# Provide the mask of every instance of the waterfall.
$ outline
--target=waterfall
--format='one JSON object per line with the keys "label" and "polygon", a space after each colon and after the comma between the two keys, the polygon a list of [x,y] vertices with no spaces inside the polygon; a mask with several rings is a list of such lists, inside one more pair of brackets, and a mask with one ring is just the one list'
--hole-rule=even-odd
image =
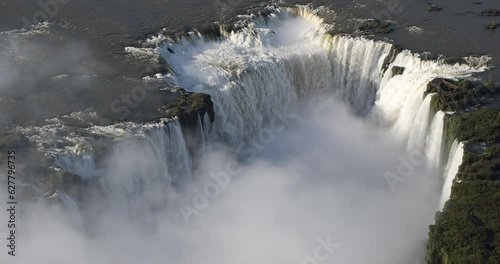
{"label": "waterfall", "polygon": [[203,122],[200,116],[198,114],[198,119],[197,123],[198,129],[197,133],[198,133],[200,140],[200,151],[204,156],[206,153],[206,143],[205,134],[205,130],[203,126]]}
{"label": "waterfall", "polygon": [[75,147],[67,152],[58,154],[55,157],[54,164],[59,167],[71,173],[79,176],[85,180],[90,178],[94,176],[96,172],[96,168],[93,151],[91,147],[85,147],[77,144]]}
{"label": "waterfall", "polygon": [[[222,142],[234,146],[251,138],[276,118],[288,115],[292,108],[311,97],[329,94],[350,105],[353,112],[391,130],[395,139],[405,145],[408,150],[419,150],[425,155],[428,167],[434,172],[440,173],[444,114],[441,110],[431,118],[432,93],[423,98],[429,82],[436,78],[461,78],[486,69],[484,68],[460,64],[451,65],[443,62],[426,60],[408,50],[399,51],[391,44],[359,37],[328,34],[328,26],[319,18],[304,8],[275,10],[265,19],[250,16],[242,30],[231,32],[223,32],[223,38],[217,41],[209,40],[194,32],[179,40],[166,42],[155,49],[167,62],[172,72],[165,75],[165,79],[190,91],[210,94],[214,103],[215,119],[208,134],[205,118],[202,123],[205,141]],[[401,68],[399,74],[393,74],[393,67]]]}
{"label": "waterfall", "polygon": [[444,178],[444,183],[440,200],[439,208],[438,209],[442,211],[446,202],[450,199],[452,185],[458,171],[460,165],[461,165],[464,153],[464,146],[462,142],[455,140],[451,148],[447,164],[445,169]]}
{"label": "waterfall", "polygon": [[159,203],[167,197],[172,185],[183,184],[190,181],[192,177],[191,157],[187,149],[183,134],[178,120],[174,120],[169,122],[161,122],[142,126],[143,131],[141,135],[137,137],[125,139],[113,146],[110,160],[107,161],[108,167],[105,177],[101,178],[102,187],[112,195],[120,196],[123,199],[146,204],[149,202]]}
{"label": "waterfall", "polygon": [[341,99],[350,103],[358,114],[367,115],[371,110],[376,98],[377,89],[380,82],[382,69],[385,60],[391,51],[392,45],[387,43],[360,38],[354,38],[342,36],[337,36],[323,35],[316,41],[320,42],[322,47],[328,50],[334,77],[332,85],[336,91],[337,96]]}
{"label": "waterfall", "polygon": [[174,120],[166,123],[162,122],[152,125],[146,126],[146,139],[157,155],[160,162],[166,164],[166,170],[170,176],[173,183],[178,183],[178,181],[189,181],[192,177],[191,173],[192,167],[191,160],[191,156],[187,149],[183,134],[178,120]]}
{"label": "waterfall", "polygon": [[383,80],[377,92],[377,99],[371,116],[380,123],[390,127],[401,140],[405,141],[411,133],[415,120],[422,121],[417,116],[424,100],[422,97],[430,81],[436,78],[456,78],[465,77],[475,72],[483,71],[485,68],[477,68],[459,64],[451,65],[438,61],[430,61],[421,59],[420,55],[411,53],[410,51],[404,50],[397,55],[395,59],[390,65],[389,69],[395,66],[404,68],[403,74],[392,76],[392,72],[389,70],[384,73]]}
{"label": "waterfall", "polygon": [[[416,118],[412,126],[411,131],[409,137],[407,148],[408,150],[417,149],[423,150],[425,148],[426,144],[427,131],[429,122],[430,108],[430,103],[432,99],[433,94],[428,94],[421,105],[416,116]],[[432,136],[432,131],[431,134]]]}
{"label": "waterfall", "polygon": [[[161,44],[155,49],[166,61],[171,72],[165,75],[165,80],[190,91],[210,94],[214,104],[215,120],[212,125],[207,114],[199,118],[197,131],[200,135],[201,147],[205,152],[210,142],[226,143],[233,147],[252,138],[264,127],[288,115],[295,107],[313,96],[332,95],[348,104],[354,113],[387,127],[405,143],[408,149],[417,148],[425,150],[430,166],[437,168],[440,163],[441,142],[444,114],[439,111],[429,123],[430,104],[432,95],[422,98],[428,83],[436,77],[446,78],[463,77],[484,69],[457,64],[451,65],[436,61],[422,60],[419,55],[406,50],[399,52],[389,43],[364,38],[328,34],[330,26],[308,9],[302,7],[293,9],[276,8],[265,18],[246,15],[243,27],[239,31],[223,32],[221,40],[209,40],[202,35],[193,32],[177,41],[170,40]],[[103,185],[112,193],[137,193],[135,186],[147,186],[151,184],[154,190],[166,183],[174,185],[191,181],[192,161],[179,122],[175,120],[155,124],[141,124],[142,134],[130,136],[128,140],[119,140],[113,151],[117,156],[132,148],[136,157],[122,157],[122,160],[139,159],[137,166],[127,171],[115,168],[119,174],[126,174],[130,177],[103,180]],[[56,155],[56,165],[83,178],[96,177],[96,167],[91,147]],[[128,169],[126,162],[115,159],[111,163]],[[401,74],[394,75],[392,69],[397,66],[402,69]],[[152,160],[144,160],[145,156]]]}
{"label": "waterfall", "polygon": [[203,138],[205,141],[205,147],[207,147],[207,144],[213,142],[212,135],[212,123],[208,114],[209,113],[205,113],[205,114],[203,117],[202,123],[203,131],[202,130]]}
{"label": "waterfall", "polygon": [[[108,210],[127,215],[132,219],[138,221],[147,221],[147,219],[142,219],[141,216],[146,216],[153,212],[164,209],[169,199],[173,194],[174,177],[170,172],[170,168],[168,167],[167,152],[170,154],[170,149],[165,148],[168,139],[164,136],[165,130],[158,127],[158,130],[151,130],[151,138],[143,138],[131,139],[118,143],[114,146],[109,159],[107,161],[108,167],[105,173],[99,179],[100,185],[107,198],[102,203],[107,203]],[[175,170],[181,166],[172,168]]]}
{"label": "waterfall", "polygon": [[442,144],[444,121],[444,117],[445,115],[443,111],[438,111],[434,116],[431,125],[430,131],[427,140],[425,151],[426,156],[429,167],[437,169],[439,168],[441,163]]}
{"label": "waterfall", "polygon": [[384,61],[390,52],[392,45],[383,42],[345,36],[330,36],[320,24],[293,16],[285,16],[272,15],[265,21],[256,20],[242,31],[228,33],[228,37],[218,42],[205,41],[201,36],[191,35],[189,42],[185,39],[173,44],[166,44],[159,48],[159,52],[166,60],[175,73],[175,78],[167,77],[177,85],[191,91],[207,93],[211,95],[214,105],[216,117],[213,125],[214,135],[220,140],[231,144],[235,144],[253,136],[276,117],[276,112],[285,116],[296,103],[301,99],[327,92],[336,94],[339,98],[349,102],[354,111],[362,115],[368,114],[376,98],[376,92]]}
{"label": "waterfall", "polygon": [[[287,115],[292,107],[307,97],[329,93],[349,104],[353,111],[361,116],[368,116],[378,123],[391,128],[402,141],[410,140],[409,147],[425,147],[424,135],[428,124],[425,115],[429,113],[430,97],[425,102],[422,97],[429,82],[435,78],[451,78],[464,77],[483,69],[458,64],[454,65],[421,59],[419,54],[404,50],[398,53],[392,44],[363,38],[329,34],[327,25],[310,10],[302,7],[296,9],[276,9],[266,18],[247,17],[245,27],[235,32],[225,32],[221,40],[213,41],[194,33],[177,41],[165,42],[155,50],[167,61],[172,72],[165,75],[165,79],[190,91],[210,94],[214,103],[216,117],[213,126],[213,139],[233,145],[250,138],[275,118],[276,114]],[[402,74],[394,75],[391,69],[396,66],[403,68]]]}
{"label": "waterfall", "polygon": [[[142,257],[137,252],[155,252],[143,261],[156,262],[167,259],[177,263],[236,263],[243,258],[262,263],[309,261],[310,250],[317,246],[318,234],[333,234],[331,238],[342,243],[342,248],[330,256],[352,263],[365,263],[369,257],[375,263],[402,263],[406,259],[400,257],[425,236],[437,200],[435,184],[441,161],[444,113],[440,110],[431,118],[431,94],[423,98],[428,82],[435,78],[463,77],[482,69],[424,60],[409,51],[397,52],[392,44],[364,38],[330,34],[323,20],[304,9],[277,9],[265,19],[247,15],[246,25],[239,31],[222,33],[222,39],[208,40],[202,35],[194,33],[177,41],[168,40],[155,49],[165,60],[171,72],[164,75],[166,81],[190,91],[208,93],[213,101],[215,116],[213,124],[208,114],[198,117],[194,131],[183,131],[178,119],[147,123],[123,122],[104,127],[81,128],[84,136],[105,135],[113,140],[106,150],[106,159],[95,164],[94,158],[102,155],[93,151],[100,148],[83,145],[56,156],[56,165],[83,178],[96,177],[85,187],[97,196],[85,195],[85,221],[94,216],[89,243],[93,262],[139,262]],[[455,142],[448,161],[440,208],[449,197],[451,185],[463,155],[463,144]],[[285,117],[294,110],[302,111],[299,120],[284,131],[259,142],[252,140],[276,120]],[[430,168],[416,168],[416,154],[406,160],[404,148],[424,152]],[[399,191],[389,192],[383,175],[394,169],[395,182],[400,183]],[[77,202],[62,193],[61,199],[72,216],[79,214]],[[252,158],[240,158],[233,152],[242,143],[252,147]],[[208,160],[192,154],[191,136],[200,141],[201,152]],[[383,236],[385,241],[373,249],[373,241],[377,241]],[[398,254],[383,254],[388,248],[397,249]],[[252,248],[262,237],[269,241]],[[403,68],[398,74],[392,74],[393,67]],[[240,248],[251,248],[247,255]],[[268,246],[282,244],[278,250]],[[186,221],[185,213],[194,221]],[[350,230],[362,230],[354,235]],[[350,255],[361,250],[363,254]]]}
{"label": "waterfall", "polygon": [[[125,124],[125,129],[129,129],[128,133],[119,133],[116,139],[122,144],[138,144],[142,148],[147,147],[162,164],[165,164],[165,172],[171,177],[170,181],[173,183],[180,181],[189,181],[191,178],[191,156],[187,149],[181,127],[178,120],[161,120],[160,122],[152,124],[134,124],[127,127]],[[55,155],[54,165],[80,177],[85,180],[105,173],[105,168],[96,168],[94,148],[88,143],[80,143],[65,152],[59,153]],[[93,130],[112,131],[113,127],[92,127]],[[113,146],[97,146],[100,148],[112,148]]]}
{"label": "waterfall", "polygon": [[71,220],[74,226],[79,229],[83,229],[83,219],[80,213],[80,210],[77,203],[76,202],[72,197],[67,194],[63,192],[57,191],[56,194],[61,200],[64,206],[68,211],[70,215]]}

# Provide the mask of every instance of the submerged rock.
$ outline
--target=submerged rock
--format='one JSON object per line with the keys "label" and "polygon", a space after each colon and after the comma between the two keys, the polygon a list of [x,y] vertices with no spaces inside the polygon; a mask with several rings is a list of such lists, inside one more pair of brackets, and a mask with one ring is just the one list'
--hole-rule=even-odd
{"label": "submerged rock", "polygon": [[481,15],[486,16],[500,16],[500,10],[498,9],[488,9],[483,11],[482,10]]}
{"label": "submerged rock", "polygon": [[443,9],[435,4],[431,3],[428,4],[430,5],[428,11],[429,11],[433,12],[431,11],[437,12],[442,10]]}
{"label": "submerged rock", "polygon": [[407,27],[408,30],[411,34],[420,35],[424,33],[424,29],[420,27],[413,25],[411,25]]}
{"label": "submerged rock", "polygon": [[373,20],[365,21],[360,27],[359,25],[358,30],[368,34],[387,34],[393,31],[393,28],[390,27],[392,23],[384,21],[383,21],[376,19],[371,19]]}

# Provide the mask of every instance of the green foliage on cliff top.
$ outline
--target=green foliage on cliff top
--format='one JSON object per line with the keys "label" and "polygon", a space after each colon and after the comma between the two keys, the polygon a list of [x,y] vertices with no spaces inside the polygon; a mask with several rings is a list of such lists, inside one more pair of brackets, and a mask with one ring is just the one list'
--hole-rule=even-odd
{"label": "green foliage on cliff top", "polygon": [[470,112],[466,112],[462,114],[456,114],[449,117],[448,127],[456,138],[460,141],[483,142],[489,143],[500,142],[500,111],[497,109],[492,109],[485,108]]}
{"label": "green foliage on cliff top", "polygon": [[431,109],[434,113],[439,110],[448,111],[457,111],[473,107],[478,108],[487,105],[490,91],[485,84],[462,79],[457,81],[446,79],[437,79],[428,84],[426,91],[424,92],[424,96],[430,93],[436,93],[431,102]]}
{"label": "green foliage on cliff top", "polygon": [[449,149],[454,139],[471,144],[482,146],[478,152],[465,151],[462,164],[457,175],[457,181],[453,185],[450,199],[446,204],[444,210],[436,215],[436,223],[430,226],[429,237],[427,248],[426,263],[434,264],[469,263],[500,263],[500,181],[498,181],[500,173],[500,109],[495,109],[482,108],[476,111],[459,113],[445,116],[444,139]]}
{"label": "green foliage on cliff top", "polygon": [[488,148],[485,154],[479,155],[468,152],[464,153],[463,162],[461,166],[457,175],[457,179],[463,181],[497,180],[500,180],[500,151],[496,148]]}
{"label": "green foliage on cliff top", "polygon": [[500,210],[497,209],[500,202],[500,181],[471,181],[458,183],[453,185],[451,198],[447,203],[443,212],[438,214],[436,218],[436,223],[430,227],[428,249],[426,259],[426,263],[436,264],[475,263],[488,263],[495,264],[500,263]]}

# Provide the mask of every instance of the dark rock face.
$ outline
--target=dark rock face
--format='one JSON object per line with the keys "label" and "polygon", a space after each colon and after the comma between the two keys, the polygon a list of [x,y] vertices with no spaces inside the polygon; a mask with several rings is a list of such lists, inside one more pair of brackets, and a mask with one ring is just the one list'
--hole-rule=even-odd
{"label": "dark rock face", "polygon": [[166,106],[168,108],[170,117],[174,117],[177,116],[182,127],[184,129],[192,130],[197,128],[199,118],[203,118],[207,113],[210,118],[210,121],[213,122],[215,117],[214,109],[212,100],[210,95],[201,93],[195,93],[187,92],[182,88],[178,91],[180,91],[180,96],[177,102],[170,104]]}
{"label": "dark rock face", "polygon": [[384,60],[384,63],[382,68],[384,72],[387,70],[390,64],[391,63],[395,60],[396,56],[402,51],[402,48],[397,45],[393,45],[389,54]]}
{"label": "dark rock face", "polygon": [[399,75],[403,74],[403,73],[405,69],[405,67],[393,66],[392,68],[392,72],[393,76]]}

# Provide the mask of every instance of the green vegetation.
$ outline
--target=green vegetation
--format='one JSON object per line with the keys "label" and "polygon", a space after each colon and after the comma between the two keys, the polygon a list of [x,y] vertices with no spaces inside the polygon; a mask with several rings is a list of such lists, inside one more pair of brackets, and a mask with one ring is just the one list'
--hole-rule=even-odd
{"label": "green vegetation", "polygon": [[451,196],[443,211],[436,214],[435,224],[430,226],[426,258],[426,263],[432,264],[477,263],[500,263],[500,211],[498,207],[500,202],[500,109],[483,108],[473,111],[464,112],[463,108],[473,105],[480,107],[484,105],[472,97],[472,101],[465,101],[466,95],[477,96],[485,96],[493,91],[483,85],[463,80],[450,85],[432,85],[428,86],[428,92],[436,92],[440,96],[434,96],[432,106],[436,111],[441,109],[459,111],[455,114],[446,116],[444,122],[444,141],[448,150],[455,139],[466,143],[463,160],[452,188]]}
{"label": "green vegetation", "polygon": [[500,179],[500,149],[494,147],[488,148],[487,153],[483,155],[477,155],[470,153],[466,152],[464,155],[462,166],[461,166],[457,175],[457,179],[461,181],[473,181],[492,180],[496,180]]}
{"label": "green vegetation", "polygon": [[464,182],[466,181],[453,185],[451,198],[447,203],[443,212],[436,215],[436,223],[430,227],[428,249],[426,259],[426,263],[432,264],[479,263],[487,263],[496,264],[500,263],[500,211],[497,206],[500,204],[500,181],[476,181]]}
{"label": "green vegetation", "polygon": [[500,111],[497,109],[481,109],[475,112],[465,113],[462,115],[462,119],[460,125],[460,132],[457,138],[461,141],[466,141],[464,140],[479,142],[483,142],[492,143],[500,141]]}
{"label": "green vegetation", "polygon": [[495,91],[482,83],[474,82],[467,80],[462,80],[456,81],[448,79],[436,79],[427,85],[427,89],[423,96],[425,96],[430,93],[436,93],[437,95],[432,98],[431,105],[431,109],[434,113],[439,110],[448,111],[459,111],[468,108],[478,108],[487,105],[491,94],[495,92]]}

